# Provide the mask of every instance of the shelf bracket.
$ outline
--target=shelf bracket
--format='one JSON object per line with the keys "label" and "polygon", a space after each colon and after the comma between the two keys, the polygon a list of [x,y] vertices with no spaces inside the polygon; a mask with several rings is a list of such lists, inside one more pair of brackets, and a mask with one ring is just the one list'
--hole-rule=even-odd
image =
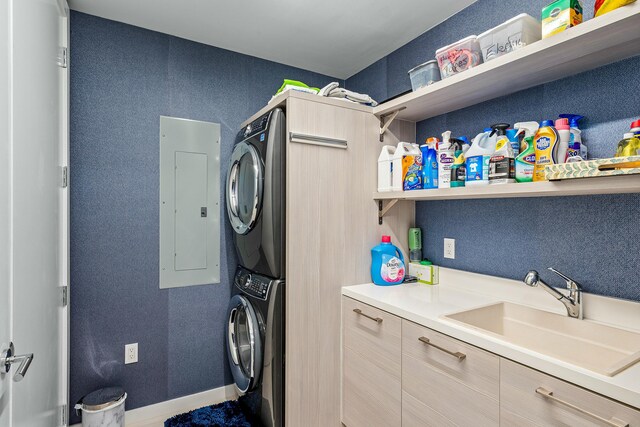
{"label": "shelf bracket", "polygon": [[384,142],[384,134],[395,119],[398,115],[400,111],[404,110],[407,107],[402,107],[402,108],[380,116],[380,142]]}
{"label": "shelf bracket", "polygon": [[387,204],[386,206],[383,205],[383,201],[382,200],[378,200],[378,219],[379,225],[383,225],[383,218],[388,212],[399,200],[400,199],[391,199]]}

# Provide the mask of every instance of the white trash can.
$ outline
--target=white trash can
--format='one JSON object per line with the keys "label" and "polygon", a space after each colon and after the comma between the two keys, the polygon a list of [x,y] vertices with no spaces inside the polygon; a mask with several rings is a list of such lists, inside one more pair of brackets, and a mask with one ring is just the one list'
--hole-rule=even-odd
{"label": "white trash can", "polygon": [[97,390],[85,396],[74,408],[82,411],[82,427],[124,427],[125,423],[125,401],[127,396],[123,389],[119,387],[110,387]]}

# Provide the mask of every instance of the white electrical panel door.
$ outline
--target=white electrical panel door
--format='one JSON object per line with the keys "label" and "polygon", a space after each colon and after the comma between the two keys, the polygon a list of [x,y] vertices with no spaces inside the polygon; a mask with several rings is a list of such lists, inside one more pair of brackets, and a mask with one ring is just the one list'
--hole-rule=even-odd
{"label": "white electrical panel door", "polygon": [[160,122],[160,288],[167,288],[216,283],[220,282],[220,162],[219,156],[220,142],[220,124],[166,117],[161,117]]}
{"label": "white electrical panel door", "polygon": [[208,156],[203,153],[175,152],[175,197],[176,201],[175,212],[175,270],[180,271],[200,269],[207,269],[207,188],[208,184],[207,171]]}

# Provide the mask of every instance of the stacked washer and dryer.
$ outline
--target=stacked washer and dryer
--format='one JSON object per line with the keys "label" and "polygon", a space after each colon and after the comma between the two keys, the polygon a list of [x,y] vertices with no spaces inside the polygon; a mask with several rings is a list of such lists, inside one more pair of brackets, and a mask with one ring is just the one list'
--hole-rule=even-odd
{"label": "stacked washer and dryer", "polygon": [[236,139],[228,172],[226,192],[228,217],[234,231],[234,242],[239,263],[234,280],[234,293],[228,309],[227,324],[227,349],[228,359],[235,383],[253,417],[267,427],[284,426],[284,383],[285,315],[285,182],[286,121],[284,112],[278,108],[257,119],[240,131]]}

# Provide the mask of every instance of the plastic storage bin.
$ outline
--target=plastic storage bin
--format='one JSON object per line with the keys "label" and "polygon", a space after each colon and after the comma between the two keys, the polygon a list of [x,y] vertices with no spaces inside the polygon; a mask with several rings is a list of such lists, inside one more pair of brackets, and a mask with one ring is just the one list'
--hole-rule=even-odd
{"label": "plastic storage bin", "polygon": [[476,66],[482,63],[482,53],[476,35],[472,35],[448,46],[442,47],[436,51],[436,56],[441,73],[443,79]]}
{"label": "plastic storage bin", "polygon": [[419,89],[422,87],[427,86],[440,80],[441,80],[440,69],[436,60],[431,60],[415,67],[408,72],[410,78],[413,92]]}
{"label": "plastic storage bin", "polygon": [[492,29],[485,32],[478,36],[478,40],[482,51],[483,58],[485,62],[521,48],[537,41],[541,40],[541,23],[531,16],[525,13],[517,16]]}

